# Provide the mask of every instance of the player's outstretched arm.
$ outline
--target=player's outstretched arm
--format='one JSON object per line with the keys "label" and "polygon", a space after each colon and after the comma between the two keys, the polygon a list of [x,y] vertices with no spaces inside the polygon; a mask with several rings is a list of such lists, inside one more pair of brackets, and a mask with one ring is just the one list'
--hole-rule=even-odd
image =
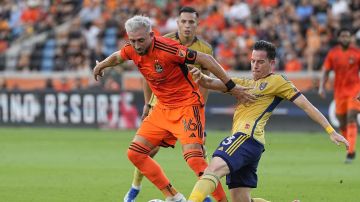
{"label": "player's outstretched arm", "polygon": [[234,83],[221,66],[212,56],[204,53],[198,52],[197,51],[196,63],[199,63],[203,68],[207,69],[219,79],[221,80],[224,85],[225,85],[226,89],[225,91],[230,93],[231,94],[236,97],[240,104],[241,103],[245,103],[254,102],[256,98],[246,91],[250,88],[243,87]]}
{"label": "player's outstretched arm", "polygon": [[305,96],[301,95],[293,101],[295,104],[306,112],[308,116],[323,127],[329,135],[331,141],[338,145],[340,145],[340,143],[342,143],[348,148],[349,145],[347,140],[342,136],[335,131],[328,121],[318,109],[309,102]]}
{"label": "player's outstretched arm", "polygon": [[[208,76],[203,73],[197,68],[190,65],[188,65],[190,72],[192,75],[193,80],[201,86],[205,88],[219,91],[223,92],[227,92],[227,88],[221,80],[216,78],[211,78],[213,77]],[[240,88],[244,90],[248,90],[253,88],[250,87],[243,87],[239,85],[237,85],[233,88]]]}
{"label": "player's outstretched arm", "polygon": [[121,57],[119,51],[115,52],[102,61],[101,62],[97,62],[96,65],[93,70],[93,74],[96,81],[98,81],[98,78],[103,76],[104,74],[104,70],[105,68],[115,66],[122,63],[124,61]]}
{"label": "player's outstretched arm", "polygon": [[201,86],[208,89],[216,90],[225,92],[227,89],[223,82],[219,79],[215,78],[212,78],[204,74],[197,68],[190,65],[188,65],[188,66],[192,75],[193,80]]}

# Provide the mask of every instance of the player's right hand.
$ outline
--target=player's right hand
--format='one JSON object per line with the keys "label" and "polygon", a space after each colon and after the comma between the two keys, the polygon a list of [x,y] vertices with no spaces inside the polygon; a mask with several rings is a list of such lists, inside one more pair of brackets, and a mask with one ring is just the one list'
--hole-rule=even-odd
{"label": "player's right hand", "polygon": [[191,65],[187,65],[189,70],[191,70],[188,72],[190,72],[195,83],[199,83],[201,81],[202,77],[203,76],[201,71],[200,69],[195,67]]}
{"label": "player's right hand", "polygon": [[141,117],[142,122],[148,115],[151,108],[152,107],[148,104],[145,104],[143,108],[143,111]]}
{"label": "player's right hand", "polygon": [[104,76],[104,72],[102,67],[99,65],[99,61],[96,60],[96,65],[93,70],[93,72],[94,78],[97,82],[99,77],[103,77]]}
{"label": "player's right hand", "polygon": [[339,134],[335,131],[331,133],[330,136],[331,141],[338,145],[340,145],[340,143],[343,143],[346,147],[347,150],[349,147],[349,143],[343,136]]}
{"label": "player's right hand", "polygon": [[245,87],[238,85],[237,85],[232,89],[231,89],[229,93],[234,96],[235,96],[239,103],[240,104],[248,104],[252,103],[256,101],[256,97],[249,92],[249,90],[253,89],[253,87]]}

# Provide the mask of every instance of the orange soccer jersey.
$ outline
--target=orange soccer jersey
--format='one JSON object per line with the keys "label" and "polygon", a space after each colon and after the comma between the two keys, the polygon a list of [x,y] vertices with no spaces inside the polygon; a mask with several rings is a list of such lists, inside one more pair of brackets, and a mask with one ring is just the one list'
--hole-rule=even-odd
{"label": "orange soccer jersey", "polygon": [[325,70],[333,70],[335,73],[334,92],[334,96],[336,99],[347,98],[355,98],[360,91],[360,80],[359,76],[360,64],[360,50],[354,47],[350,47],[346,50],[343,50],[341,46],[339,45],[329,51],[324,63]]}
{"label": "orange soccer jersey", "polygon": [[120,52],[121,58],[125,60],[133,60],[133,61],[147,81],[153,93],[157,96],[160,106],[167,108],[176,108],[182,106],[199,105],[203,105],[204,102],[197,85],[192,79],[185,64],[193,64],[196,58],[197,52],[193,51],[173,40],[159,36],[155,36],[149,51],[146,55],[139,55],[130,44],[125,45]]}
{"label": "orange soccer jersey", "polygon": [[178,138],[182,144],[189,144],[196,143],[203,144],[203,129],[205,121],[203,102],[203,98],[200,93],[198,86],[192,79],[185,64],[188,63],[193,64],[196,58],[197,52],[193,51],[173,40],[159,36],[155,36],[154,40],[147,54],[141,56],[137,54],[131,45],[126,45],[120,52],[122,59],[129,60],[133,60],[136,65],[147,81],[152,91],[158,99],[158,102],[151,113],[143,122],[137,133],[154,145],[173,146]]}

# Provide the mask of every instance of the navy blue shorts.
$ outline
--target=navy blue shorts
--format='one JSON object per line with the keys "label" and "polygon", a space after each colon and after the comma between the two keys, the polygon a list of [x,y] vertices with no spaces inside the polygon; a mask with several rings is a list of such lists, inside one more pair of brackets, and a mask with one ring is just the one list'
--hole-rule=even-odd
{"label": "navy blue shorts", "polygon": [[219,157],[223,159],[227,164],[231,172],[226,176],[226,183],[229,189],[244,187],[257,188],[257,171],[258,163],[264,150],[264,146],[260,143],[248,135],[241,133],[236,133],[231,136],[224,139],[220,144],[215,152],[214,151],[213,157]]}

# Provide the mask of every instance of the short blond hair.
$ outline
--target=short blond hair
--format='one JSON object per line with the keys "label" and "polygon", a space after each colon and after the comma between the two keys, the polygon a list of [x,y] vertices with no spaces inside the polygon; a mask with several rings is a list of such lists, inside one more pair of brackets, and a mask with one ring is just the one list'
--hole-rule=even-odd
{"label": "short blond hair", "polygon": [[140,29],[144,29],[147,31],[145,32],[150,32],[152,29],[151,25],[151,21],[149,17],[137,15],[129,19],[125,22],[125,28],[127,33],[136,31]]}

